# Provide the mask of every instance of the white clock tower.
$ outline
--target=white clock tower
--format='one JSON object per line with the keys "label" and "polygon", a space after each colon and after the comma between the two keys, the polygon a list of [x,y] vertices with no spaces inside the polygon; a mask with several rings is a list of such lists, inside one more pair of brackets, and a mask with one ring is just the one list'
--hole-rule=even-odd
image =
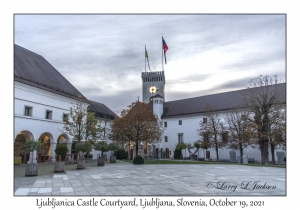
{"label": "white clock tower", "polygon": [[143,88],[143,102],[148,103],[150,102],[155,95],[159,94],[163,99],[164,102],[165,100],[165,78],[164,71],[158,71],[154,72],[142,72],[142,76]]}

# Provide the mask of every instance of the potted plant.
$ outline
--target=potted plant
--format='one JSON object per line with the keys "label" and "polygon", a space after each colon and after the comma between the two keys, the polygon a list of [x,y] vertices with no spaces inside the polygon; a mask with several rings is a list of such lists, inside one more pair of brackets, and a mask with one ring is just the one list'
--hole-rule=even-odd
{"label": "potted plant", "polygon": [[75,148],[76,152],[78,152],[79,157],[77,161],[77,169],[85,169],[85,162],[84,155],[82,154],[91,152],[92,148],[92,144],[90,142],[86,141],[81,141],[77,143],[76,142]]}
{"label": "potted plant", "polygon": [[64,172],[65,162],[65,158],[68,151],[68,148],[66,144],[57,144],[55,150],[54,150],[56,154],[57,156],[58,154],[58,158],[56,162],[55,161],[54,172]]}
{"label": "potted plant", "polygon": [[107,141],[99,141],[94,145],[94,149],[98,151],[101,151],[101,155],[102,156],[98,157],[97,164],[99,166],[104,166],[105,164],[106,156],[104,156],[104,152],[105,152],[109,151],[109,147],[107,143],[105,142]]}
{"label": "potted plant", "polygon": [[183,159],[182,150],[187,148],[187,144],[183,142],[181,142],[176,145],[176,149],[181,151],[180,159]]}
{"label": "potted plant", "polygon": [[29,153],[31,153],[31,157],[33,157],[27,162],[25,176],[34,176],[38,175],[38,165],[36,159],[35,162],[33,156],[33,152],[40,149],[41,147],[41,143],[38,141],[33,140],[35,139],[31,139],[26,141],[25,142],[22,146],[23,147],[21,148]]}
{"label": "potted plant", "polygon": [[108,149],[108,150],[112,152],[110,158],[110,162],[112,163],[116,163],[116,159],[115,152],[116,151],[119,149],[119,145],[115,143],[110,143]]}

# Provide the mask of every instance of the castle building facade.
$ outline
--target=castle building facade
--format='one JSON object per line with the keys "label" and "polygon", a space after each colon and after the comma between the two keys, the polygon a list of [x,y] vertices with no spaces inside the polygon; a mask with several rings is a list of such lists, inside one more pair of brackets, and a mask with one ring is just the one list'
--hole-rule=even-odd
{"label": "castle building facade", "polygon": [[[73,104],[79,99],[78,96],[82,97],[84,105],[89,107],[90,110],[95,113],[95,118],[102,121],[101,122],[107,126],[118,116],[106,106],[104,104],[89,100],[81,93],[64,77],[45,59],[41,56],[35,53],[15,44],[14,47],[14,156],[21,156],[22,163],[26,163],[32,155],[39,162],[46,162],[50,161],[55,162],[55,148],[57,143],[66,143],[70,154],[75,153],[75,143],[71,137],[62,132],[64,121],[68,114]],[[42,149],[30,154],[22,151],[22,144],[28,139],[32,139],[42,142]],[[95,159],[97,155],[97,151],[93,151]]]}
{"label": "castle building facade", "polygon": [[[184,158],[190,158],[190,156],[197,155],[197,158],[216,160],[217,158],[217,154],[214,148],[209,148],[205,151],[202,149],[195,154],[196,150],[193,146],[193,143],[204,137],[199,135],[199,124],[205,119],[207,114],[205,109],[207,105],[214,107],[214,112],[217,113],[224,123],[224,119],[227,113],[234,107],[238,106],[243,107],[243,97],[246,89],[203,96],[173,101],[165,101],[165,85],[166,81],[164,71],[159,72],[142,72],[143,102],[148,103],[150,107],[162,122],[164,127],[164,132],[161,143],[156,144],[154,148],[158,151],[160,158],[174,158],[174,153],[177,143],[182,142],[191,145],[191,146],[184,150],[182,152]],[[232,149],[228,147],[219,148],[218,155],[220,160],[225,160],[236,162],[239,156],[239,151]],[[243,150],[243,156],[247,156],[251,160],[257,163],[261,162],[261,153],[257,144],[253,147],[249,146]],[[278,83],[278,88],[283,94],[280,95],[281,106],[285,109],[286,101],[286,83]],[[277,147],[275,158],[277,162],[283,162],[285,155],[285,151],[281,147]],[[269,151],[269,158],[271,161],[271,154]]]}
{"label": "castle building facade", "polygon": [[[75,143],[72,138],[62,132],[64,121],[67,116],[72,105],[78,100],[78,96],[82,96],[84,105],[89,107],[91,111],[95,113],[95,117],[107,128],[107,132],[103,138],[109,141],[109,131],[110,125],[114,119],[118,117],[115,113],[102,103],[89,100],[81,93],[43,57],[18,45],[14,45],[14,156],[22,156],[22,163],[26,163],[31,156],[36,157],[37,162],[55,161],[55,154],[54,149],[58,143],[66,143],[69,149],[70,154],[75,153],[74,149]],[[192,145],[196,141],[202,138],[199,134],[199,123],[206,118],[205,106],[209,105],[213,106],[222,119],[223,119],[233,106],[240,105],[243,101],[242,97],[246,89],[172,101],[165,101],[165,88],[166,80],[164,71],[158,71],[156,72],[142,72],[141,76],[142,82],[142,101],[147,103],[163,124],[164,130],[161,142],[153,145],[142,144],[139,148],[139,154],[146,156],[157,156],[170,159],[174,158],[174,152],[177,143],[182,142]],[[41,150],[30,154],[24,153],[21,148],[22,144],[28,139],[34,139],[41,142],[42,146]],[[219,159],[236,161],[239,154],[239,152],[228,147],[219,148]],[[255,162],[261,162],[261,154],[257,145],[255,148],[249,147],[244,150],[244,155],[255,160]],[[197,153],[198,158],[207,158],[213,160],[217,159],[216,151],[210,147],[207,151],[201,150]],[[276,147],[276,161],[282,161],[285,156],[285,152],[281,147]],[[286,87],[285,82],[277,85],[284,93],[281,97],[282,106],[285,107],[286,101],[285,91]],[[195,154],[195,149],[190,147],[182,151],[184,158],[188,158]],[[135,153],[133,145],[126,145],[131,159]],[[99,152],[92,150],[93,159],[96,159]]]}

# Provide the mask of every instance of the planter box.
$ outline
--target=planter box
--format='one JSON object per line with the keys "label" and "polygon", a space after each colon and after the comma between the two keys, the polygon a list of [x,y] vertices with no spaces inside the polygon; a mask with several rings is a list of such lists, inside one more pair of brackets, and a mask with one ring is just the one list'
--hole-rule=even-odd
{"label": "planter box", "polygon": [[36,163],[30,163],[32,164],[28,164],[27,163],[26,168],[25,176],[37,176],[38,174],[38,164]]}
{"label": "planter box", "polygon": [[84,159],[82,160],[78,160],[77,163],[77,169],[85,169],[85,160]]}
{"label": "planter box", "polygon": [[110,163],[116,163],[116,156],[110,156]]}
{"label": "planter box", "polygon": [[97,165],[100,166],[104,166],[105,164],[105,159],[103,158],[98,158],[97,161]]}
{"label": "planter box", "polygon": [[57,162],[55,162],[54,167],[54,172],[64,172],[65,162],[59,161]]}

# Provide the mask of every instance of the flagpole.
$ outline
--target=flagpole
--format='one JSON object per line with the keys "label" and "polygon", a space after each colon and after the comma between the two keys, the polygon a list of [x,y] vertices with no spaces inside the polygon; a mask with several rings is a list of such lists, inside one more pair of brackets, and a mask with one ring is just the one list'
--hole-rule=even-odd
{"label": "flagpole", "polygon": [[146,43],[145,45],[145,74],[146,72]]}
{"label": "flagpole", "polygon": [[[162,50],[161,48],[162,52],[162,71],[164,71],[163,58],[163,42],[161,42],[162,44]],[[162,41],[163,39],[163,33],[162,35]]]}

